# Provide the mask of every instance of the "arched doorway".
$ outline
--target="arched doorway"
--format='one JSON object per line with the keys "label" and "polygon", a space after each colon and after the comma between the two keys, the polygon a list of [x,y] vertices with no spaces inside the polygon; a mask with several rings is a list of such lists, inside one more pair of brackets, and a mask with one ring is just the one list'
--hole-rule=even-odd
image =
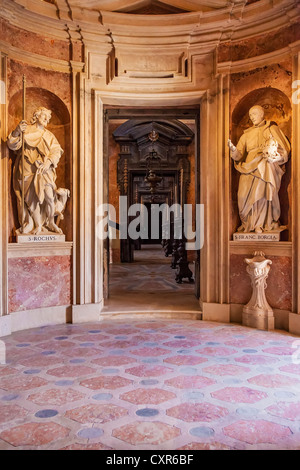
{"label": "arched doorway", "polygon": [[[118,235],[122,231],[120,197],[126,198],[127,220],[127,229],[134,218],[128,209],[134,206],[143,206],[145,213],[136,212],[140,219],[136,226],[139,237],[133,238],[129,234],[116,240],[107,240],[107,262],[108,282],[106,308],[118,310],[118,306],[122,306],[122,311],[139,311],[164,312],[177,310],[194,317],[199,314],[199,252],[193,251],[186,252],[187,270],[192,275],[178,279],[178,265],[174,264],[174,213],[170,210],[170,236],[166,241],[163,211],[160,212],[157,234],[153,228],[153,212],[164,204],[169,207],[177,203],[182,209],[185,204],[190,204],[195,217],[195,209],[199,196],[199,176],[197,171],[199,158],[195,135],[199,130],[198,110],[193,109],[183,110],[171,109],[166,117],[164,110],[149,110],[145,116],[145,110],[131,110],[136,114],[127,120],[128,114],[125,110],[107,110],[109,124],[108,147],[108,200],[116,209],[116,226]],[[149,177],[149,171],[157,177],[157,182],[152,185]],[[176,250],[180,247],[177,242]]]}

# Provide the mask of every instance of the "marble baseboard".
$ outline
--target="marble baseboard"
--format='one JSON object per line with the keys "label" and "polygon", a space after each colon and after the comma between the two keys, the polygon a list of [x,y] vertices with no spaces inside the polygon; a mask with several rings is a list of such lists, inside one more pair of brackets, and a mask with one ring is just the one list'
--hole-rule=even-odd
{"label": "marble baseboard", "polygon": [[8,315],[0,317],[0,337],[7,336],[14,332],[50,325],[70,323],[71,319],[71,308],[70,304],[65,306],[61,306],[35,309],[17,312],[13,312]]}
{"label": "marble baseboard", "polygon": [[[103,312],[103,303],[98,304],[76,305],[72,305],[45,308],[16,312],[0,317],[0,337],[7,336],[14,332],[49,325],[71,323],[86,323],[92,321],[98,321],[105,320],[110,316],[116,319],[120,319],[120,315],[109,312],[108,315]],[[229,323],[242,323],[242,316],[243,304],[228,304],[202,303],[204,314],[202,312],[202,320]],[[300,335],[300,314],[295,314],[288,311],[274,309],[275,329],[288,331],[290,334]],[[138,319],[149,316],[146,312],[138,312]],[[130,312],[126,318],[136,319],[136,312]],[[197,320],[201,320],[201,312],[198,313]],[[176,316],[167,315],[168,319],[176,318]],[[163,318],[164,315],[160,312],[159,318]],[[183,318],[190,320],[191,312],[189,312],[189,318]]]}
{"label": "marble baseboard", "polygon": [[300,314],[289,313],[289,332],[296,335],[300,335]]}
{"label": "marble baseboard", "polygon": [[233,303],[235,304],[230,304],[230,322],[237,323],[242,323],[242,316],[243,312],[244,304],[237,304]]}
{"label": "marble baseboard", "polygon": [[17,312],[10,314],[11,322],[12,332],[17,331],[40,327],[47,325],[62,324],[69,323],[71,319],[71,307],[67,305],[68,306],[63,306],[42,308]]}
{"label": "marble baseboard", "polygon": [[275,321],[275,329],[289,331],[289,316],[291,312],[287,310],[282,310],[273,308],[275,309],[273,309]]}

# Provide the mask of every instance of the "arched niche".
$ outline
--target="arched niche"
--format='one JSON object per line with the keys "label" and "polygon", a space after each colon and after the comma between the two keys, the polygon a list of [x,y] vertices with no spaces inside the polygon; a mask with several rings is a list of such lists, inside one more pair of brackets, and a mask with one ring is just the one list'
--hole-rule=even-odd
{"label": "arched niche", "polygon": [[[72,241],[72,205],[71,201],[72,195],[72,176],[71,135],[71,129],[70,114],[64,102],[56,95],[46,89],[34,87],[28,87],[26,90],[26,107],[25,118],[29,124],[34,111],[41,106],[51,110],[52,114],[51,120],[46,128],[54,134],[64,151],[57,167],[57,178],[56,183],[58,187],[70,189],[71,197],[67,203],[64,215],[64,220],[61,221],[60,226],[66,236],[66,240]],[[15,158],[14,152],[10,152],[9,167],[10,180],[9,211],[9,242],[14,241],[14,237],[15,229],[18,228],[17,205],[16,199],[12,185],[12,170]],[[22,118],[22,90],[20,90],[12,96],[9,102],[8,109],[8,113],[9,133],[14,129]]]}
{"label": "arched niche", "polygon": [[[243,133],[247,129],[253,125],[249,117],[249,111],[252,106],[257,105],[262,106],[265,112],[265,119],[276,122],[279,127],[291,142],[292,122],[292,109],[290,100],[287,95],[278,89],[270,87],[264,87],[252,91],[243,97],[238,103],[234,109],[232,115],[232,126],[231,139],[235,145]],[[291,164],[290,159],[285,166],[285,174],[282,179],[281,187],[279,192],[279,196],[281,208],[281,215],[280,220],[282,224],[288,226],[289,230],[282,232],[281,236],[281,240],[286,241],[290,240],[291,214],[290,206],[292,198],[290,185],[291,177]],[[231,164],[231,192],[232,214],[231,233],[235,232],[240,223],[238,211],[237,195],[239,179],[239,173],[235,170],[233,162]]]}
{"label": "arched niche", "polygon": [[263,107],[265,111],[265,119],[275,121],[286,136],[290,139],[291,137],[291,128],[292,110],[290,101],[286,94],[278,89],[270,87],[265,87],[263,88],[255,89],[243,97],[236,106],[232,115],[232,123],[233,139],[238,140],[245,129],[252,126],[249,116],[249,109],[255,105],[259,105]]}

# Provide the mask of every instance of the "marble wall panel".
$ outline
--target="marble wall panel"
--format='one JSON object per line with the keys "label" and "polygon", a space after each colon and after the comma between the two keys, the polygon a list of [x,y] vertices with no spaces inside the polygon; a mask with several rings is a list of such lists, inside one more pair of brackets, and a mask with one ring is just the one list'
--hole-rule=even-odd
{"label": "marble wall panel", "polygon": [[[292,258],[285,256],[268,256],[272,263],[267,282],[266,296],[269,303],[272,308],[291,311],[292,307]],[[252,292],[250,277],[246,271],[246,264],[244,260],[247,257],[252,257],[249,255],[244,255],[232,254],[230,258],[230,302],[234,304],[247,304],[251,298]]]}
{"label": "marble wall panel", "polygon": [[0,19],[0,38],[14,47],[18,48],[25,51],[43,55],[50,58],[65,60],[69,60],[70,58],[69,40],[64,41],[56,39],[51,39],[39,34],[21,29],[10,24],[3,19]]}
{"label": "marble wall panel", "polygon": [[71,288],[72,284],[71,279],[71,256],[54,256],[52,257],[41,257],[15,258],[9,259],[8,270],[8,293],[9,313],[13,312],[31,310],[46,307],[67,305],[71,304],[72,300]]}
{"label": "marble wall panel", "polygon": [[280,31],[272,32],[244,40],[237,43],[227,42],[223,43],[219,48],[218,53],[218,58],[219,62],[236,61],[254,57],[285,48],[290,44],[300,39],[300,30],[299,23],[297,22],[281,29]]}

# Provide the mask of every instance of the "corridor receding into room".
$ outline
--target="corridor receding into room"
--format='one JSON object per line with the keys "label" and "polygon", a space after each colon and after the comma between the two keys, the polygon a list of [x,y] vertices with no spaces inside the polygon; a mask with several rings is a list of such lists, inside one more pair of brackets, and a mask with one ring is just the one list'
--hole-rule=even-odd
{"label": "corridor receding into room", "polygon": [[[104,167],[108,177],[104,189],[104,201],[109,201],[109,235],[105,242],[104,262],[107,266],[104,278],[104,291],[108,285],[107,294],[101,314],[117,317],[144,314],[153,318],[158,317],[188,319],[201,319],[200,305],[196,279],[199,274],[199,249],[189,249],[192,244],[187,244],[188,240],[198,241],[198,234],[195,229],[197,212],[196,203],[199,199],[199,150],[197,146],[199,131],[199,108],[191,107],[184,108],[146,109],[108,108],[104,142]],[[135,230],[132,234],[132,225]]]}
{"label": "corridor receding into room", "polygon": [[[141,250],[134,251],[134,261],[131,263],[115,263],[110,265],[109,284],[109,298],[103,311],[102,314],[136,315],[141,314],[148,315],[154,318],[163,314],[165,318],[200,318],[199,303],[194,293],[196,287],[187,279],[183,279],[182,284],[175,283],[175,270],[171,268],[171,257],[166,257],[162,248],[160,245],[142,245]],[[193,263],[188,263],[192,272],[194,271]]]}

